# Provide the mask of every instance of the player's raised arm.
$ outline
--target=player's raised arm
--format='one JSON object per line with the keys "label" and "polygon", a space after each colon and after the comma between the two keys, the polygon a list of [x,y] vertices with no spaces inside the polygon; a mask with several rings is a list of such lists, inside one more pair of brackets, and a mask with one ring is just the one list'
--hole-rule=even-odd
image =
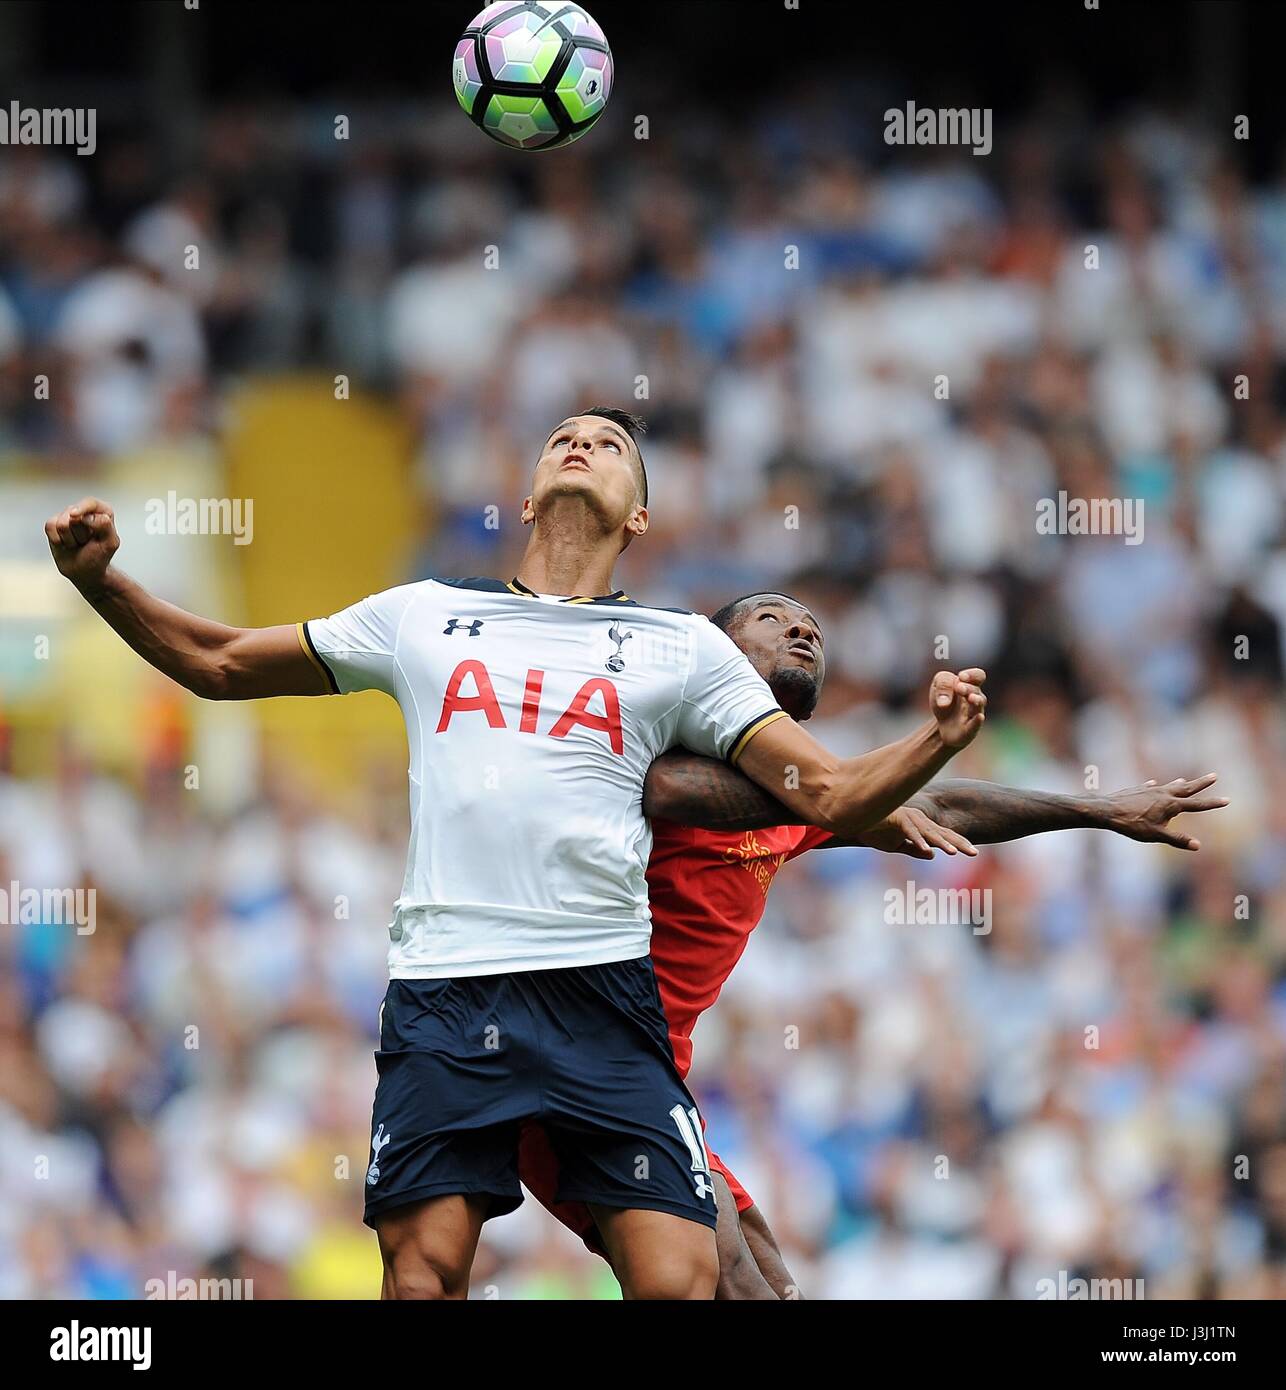
{"label": "player's raised arm", "polygon": [[960,673],[940,672],[933,679],[929,696],[934,718],[903,739],[856,757],[840,760],[791,719],[780,718],[754,732],[736,760],[739,768],[756,783],[809,822],[844,837],[856,837],[885,819],[926,783],[962,748],[973,740],[985,719],[986,698],[980,689],[986,672],[973,668]]}
{"label": "player's raised arm", "polygon": [[45,529],[54,562],[97,613],[147,662],[195,694],[210,699],[243,699],[287,695],[321,695],[333,690],[324,666],[302,645],[300,631],[293,624],[258,629],[230,627],[192,614],[151,594],[111,564],[120,543],[111,507],[96,498],[86,498],[46,522]]}
{"label": "player's raised arm", "polygon": [[1001,842],[1062,829],[1081,828],[1104,829],[1141,842],[1163,843],[1190,851],[1199,850],[1200,842],[1182,830],[1170,828],[1169,823],[1177,814],[1219,809],[1229,804],[1226,797],[1205,795],[1218,777],[1213,772],[1196,779],[1177,778],[1161,786],[1155,781],[1109,794],[1080,797],[1011,788],[990,783],[959,779],[945,780],[922,789],[908,802],[941,825],[980,843]]}

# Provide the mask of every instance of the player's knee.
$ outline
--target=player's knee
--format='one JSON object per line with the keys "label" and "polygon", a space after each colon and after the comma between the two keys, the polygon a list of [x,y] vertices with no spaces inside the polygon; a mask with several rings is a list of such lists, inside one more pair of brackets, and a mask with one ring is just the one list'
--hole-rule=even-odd
{"label": "player's knee", "polygon": [[646,1267],[631,1271],[626,1291],[632,1299],[653,1301],[670,1300],[709,1300],[714,1298],[719,1274],[718,1256],[714,1241],[697,1247],[672,1251],[663,1258],[648,1260]]}
{"label": "player's knee", "polygon": [[445,1300],[466,1298],[468,1290],[467,1274],[413,1252],[407,1252],[386,1262],[384,1277],[385,1298],[393,1300]]}
{"label": "player's knee", "polygon": [[394,1300],[461,1300],[467,1297],[469,1272],[467,1264],[451,1258],[435,1248],[411,1238],[383,1248],[384,1274],[384,1298]]}

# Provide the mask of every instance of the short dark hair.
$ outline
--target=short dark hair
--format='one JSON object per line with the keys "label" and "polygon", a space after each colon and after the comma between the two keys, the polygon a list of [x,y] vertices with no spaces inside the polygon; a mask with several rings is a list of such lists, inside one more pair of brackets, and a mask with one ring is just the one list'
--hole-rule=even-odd
{"label": "short dark hair", "polygon": [[610,406],[598,406],[590,407],[577,413],[581,416],[591,416],[604,418],[615,424],[623,430],[635,445],[639,492],[644,506],[648,504],[648,481],[639,443],[639,437],[647,431],[646,421],[638,415]]}
{"label": "short dark hair", "polygon": [[805,607],[797,598],[780,591],[755,591],[730,601],[712,615],[710,621],[723,632],[728,633],[738,619],[744,606],[754,600],[764,598],[781,598],[799,607]]}

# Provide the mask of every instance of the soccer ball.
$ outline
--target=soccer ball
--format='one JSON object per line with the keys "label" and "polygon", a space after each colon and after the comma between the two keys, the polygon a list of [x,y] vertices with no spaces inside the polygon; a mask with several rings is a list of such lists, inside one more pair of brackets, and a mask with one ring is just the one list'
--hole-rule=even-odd
{"label": "soccer ball", "polygon": [[522,150],[546,149],[569,144],[585,133],[603,113],[611,90],[614,64],[604,32],[581,6],[556,0],[497,0],[476,16],[455,48],[453,82],[460,105],[480,129],[503,145]]}

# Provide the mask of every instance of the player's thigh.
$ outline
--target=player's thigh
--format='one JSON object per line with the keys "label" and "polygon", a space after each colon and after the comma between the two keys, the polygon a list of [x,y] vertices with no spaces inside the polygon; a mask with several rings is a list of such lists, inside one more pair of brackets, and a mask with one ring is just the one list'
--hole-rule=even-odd
{"label": "player's thigh", "polygon": [[468,1293],[469,1277],[482,1226],[491,1208],[490,1196],[461,1194],[437,1196],[393,1208],[375,1215],[372,1221],[378,1237],[384,1271],[381,1297],[385,1299],[465,1299]]}
{"label": "player's thigh", "polygon": [[785,1263],[775,1237],[759,1209],[753,1205],[740,1213],[740,1225],[746,1244],[754,1258],[760,1272],[778,1298],[785,1300],[800,1300],[803,1295]]}
{"label": "player's thigh", "polygon": [[[585,1203],[626,1299],[708,1299],[714,1296],[718,1276],[715,1189],[698,1142],[689,1150],[688,1140],[699,1131],[698,1123],[658,1079],[658,1089],[644,1105],[615,1112],[608,1122],[615,1127],[557,1127],[551,1136],[560,1160],[559,1202]],[[680,1108],[689,1139],[682,1137],[668,1109]]]}
{"label": "player's thigh", "polygon": [[[375,1056],[378,1078],[372,1113],[370,1161],[366,1174],[364,1220],[374,1228],[379,1216],[436,1197],[489,1197],[491,1216],[517,1208],[522,1199],[517,1170],[519,1126],[538,1106],[539,1086],[519,1035],[522,1021],[510,998],[513,989],[504,977],[391,981],[382,1011],[380,1047]],[[500,1029],[510,1046],[495,1050],[486,1045],[490,1028]]]}
{"label": "player's thigh", "polygon": [[678,1244],[681,1251],[712,1252],[717,1209],[698,1111],[676,1067],[649,959],[644,958],[583,969],[552,971],[541,982],[540,1008],[547,1018],[543,1034],[546,1062],[542,1076],[543,1126],[558,1159],[558,1200],[623,1211],[649,1211],[705,1227],[708,1236],[691,1235]]}
{"label": "player's thigh", "polygon": [[653,1209],[608,1207],[590,1203],[590,1208],[626,1300],[701,1300],[713,1298],[718,1278],[718,1255],[715,1232],[705,1223]]}
{"label": "player's thigh", "polygon": [[715,1299],[743,1301],[757,1300],[778,1301],[778,1295],[765,1279],[745,1239],[733,1194],[723,1174],[712,1166],[712,1179],[715,1185],[718,1208],[718,1224],[716,1230],[719,1266]]}

